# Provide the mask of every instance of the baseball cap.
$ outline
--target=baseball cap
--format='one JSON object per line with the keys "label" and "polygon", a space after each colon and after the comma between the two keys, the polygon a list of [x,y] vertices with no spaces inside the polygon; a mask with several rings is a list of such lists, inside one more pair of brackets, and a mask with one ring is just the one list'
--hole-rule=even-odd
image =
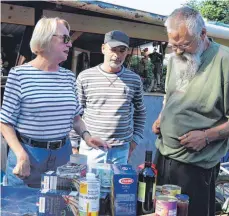
{"label": "baseball cap", "polygon": [[116,30],[112,30],[114,31],[111,31],[105,34],[104,43],[108,43],[108,44],[111,48],[119,46],[122,46],[129,47],[129,38],[124,32]]}

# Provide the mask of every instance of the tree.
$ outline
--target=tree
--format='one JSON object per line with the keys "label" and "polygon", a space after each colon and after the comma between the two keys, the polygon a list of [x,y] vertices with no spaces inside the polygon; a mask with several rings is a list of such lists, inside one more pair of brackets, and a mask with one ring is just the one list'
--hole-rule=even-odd
{"label": "tree", "polygon": [[199,9],[200,3],[196,0],[191,0],[187,1],[185,5],[186,5],[194,9],[199,11],[200,7]]}
{"label": "tree", "polygon": [[198,10],[202,15],[205,18],[210,21],[214,21],[221,22],[227,24],[229,24],[229,0],[205,0],[201,1],[193,0],[189,0],[187,3],[187,5],[193,8]]}

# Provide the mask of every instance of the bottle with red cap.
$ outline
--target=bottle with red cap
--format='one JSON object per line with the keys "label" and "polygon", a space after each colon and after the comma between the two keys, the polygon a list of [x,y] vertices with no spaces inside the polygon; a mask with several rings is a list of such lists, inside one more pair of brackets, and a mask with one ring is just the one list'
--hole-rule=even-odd
{"label": "bottle with red cap", "polygon": [[146,151],[145,156],[145,161],[144,168],[141,170],[140,170],[138,178],[138,194],[137,209],[138,215],[143,215],[152,213],[154,210],[154,202],[156,186],[156,174],[155,169],[152,168],[152,151]]}

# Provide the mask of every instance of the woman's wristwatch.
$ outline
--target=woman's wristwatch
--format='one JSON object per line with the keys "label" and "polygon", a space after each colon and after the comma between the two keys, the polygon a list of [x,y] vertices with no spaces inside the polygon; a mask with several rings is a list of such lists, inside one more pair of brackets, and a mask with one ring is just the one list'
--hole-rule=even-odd
{"label": "woman's wristwatch", "polygon": [[85,140],[84,137],[86,133],[90,135],[91,136],[90,132],[86,130],[82,132],[81,135],[82,139]]}

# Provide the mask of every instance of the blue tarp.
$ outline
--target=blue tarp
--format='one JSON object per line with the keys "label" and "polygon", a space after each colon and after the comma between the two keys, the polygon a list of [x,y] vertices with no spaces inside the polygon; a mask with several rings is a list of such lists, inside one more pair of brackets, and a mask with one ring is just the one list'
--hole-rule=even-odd
{"label": "blue tarp", "polygon": [[35,189],[22,187],[18,187],[2,186],[1,189],[1,215],[4,216],[31,216],[36,215],[37,209],[36,203],[38,200],[38,193],[39,189]]}

